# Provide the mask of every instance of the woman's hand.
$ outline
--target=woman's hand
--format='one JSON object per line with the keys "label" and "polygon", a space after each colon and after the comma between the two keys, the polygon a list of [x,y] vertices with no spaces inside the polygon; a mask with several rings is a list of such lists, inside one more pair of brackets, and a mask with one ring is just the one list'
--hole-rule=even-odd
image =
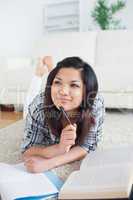
{"label": "woman's hand", "polygon": [[40,173],[48,170],[51,169],[51,164],[50,159],[46,159],[38,156],[30,156],[32,157],[28,157],[24,159],[24,164],[27,170],[28,171],[34,173]]}
{"label": "woman's hand", "polygon": [[76,136],[76,128],[77,128],[76,124],[72,125],[68,125],[63,129],[61,134],[59,146],[60,150],[64,152],[64,153],[69,151],[71,147],[75,144]]}
{"label": "woman's hand", "polygon": [[31,147],[25,151],[22,155],[22,159],[24,160],[30,157],[35,156],[40,156],[40,151],[41,153],[42,149],[41,147],[33,146]]}

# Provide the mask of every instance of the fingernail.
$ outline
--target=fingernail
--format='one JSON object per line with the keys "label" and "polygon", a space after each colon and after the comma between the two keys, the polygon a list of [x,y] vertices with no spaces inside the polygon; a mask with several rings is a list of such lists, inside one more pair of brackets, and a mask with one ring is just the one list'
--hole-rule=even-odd
{"label": "fingernail", "polygon": [[76,123],[72,124],[76,127],[77,127],[77,124]]}

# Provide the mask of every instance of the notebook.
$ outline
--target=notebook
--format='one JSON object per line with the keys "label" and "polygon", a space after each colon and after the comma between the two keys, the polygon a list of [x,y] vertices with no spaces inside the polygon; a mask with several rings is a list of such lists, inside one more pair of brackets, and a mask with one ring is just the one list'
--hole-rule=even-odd
{"label": "notebook", "polygon": [[0,163],[0,191],[1,199],[4,200],[27,200],[34,199],[38,200],[43,199],[47,199],[54,196],[58,196],[59,191],[63,184],[63,182],[55,173],[51,171],[47,171],[44,173],[38,173],[36,174],[27,172],[25,167],[23,163],[17,164],[18,165],[13,165],[2,163]]}

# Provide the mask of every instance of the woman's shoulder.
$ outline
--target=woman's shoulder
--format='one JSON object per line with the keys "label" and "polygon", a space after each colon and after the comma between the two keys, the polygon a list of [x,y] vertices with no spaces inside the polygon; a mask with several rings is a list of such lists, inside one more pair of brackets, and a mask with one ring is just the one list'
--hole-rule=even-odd
{"label": "woman's shoulder", "polygon": [[31,115],[34,116],[44,119],[44,102],[45,96],[44,92],[42,92],[35,97],[34,98],[30,105],[29,104],[28,113],[29,111]]}
{"label": "woman's shoulder", "polygon": [[93,115],[97,115],[98,113],[105,112],[104,98],[103,97],[100,93],[98,93],[95,98],[94,101],[92,108],[92,111]]}
{"label": "woman's shoulder", "polygon": [[104,97],[99,93],[98,92],[94,100],[94,105],[96,106],[104,104]]}
{"label": "woman's shoulder", "polygon": [[41,109],[44,105],[44,102],[45,94],[46,93],[42,92],[40,93],[34,97],[32,102],[31,102],[30,106],[34,107],[38,107],[38,105]]}

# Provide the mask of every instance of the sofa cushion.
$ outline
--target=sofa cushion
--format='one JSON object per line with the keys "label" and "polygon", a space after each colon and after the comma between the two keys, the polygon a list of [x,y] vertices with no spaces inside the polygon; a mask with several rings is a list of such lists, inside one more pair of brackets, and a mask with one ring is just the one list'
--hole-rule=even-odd
{"label": "sofa cushion", "polygon": [[106,91],[110,92],[115,91],[119,93],[120,92],[133,92],[133,80],[132,76],[133,62],[133,31],[125,30],[121,30],[115,31],[117,30],[113,31],[101,31],[98,33],[96,49],[96,62],[95,66],[98,77],[100,83],[100,87],[102,91]]}

